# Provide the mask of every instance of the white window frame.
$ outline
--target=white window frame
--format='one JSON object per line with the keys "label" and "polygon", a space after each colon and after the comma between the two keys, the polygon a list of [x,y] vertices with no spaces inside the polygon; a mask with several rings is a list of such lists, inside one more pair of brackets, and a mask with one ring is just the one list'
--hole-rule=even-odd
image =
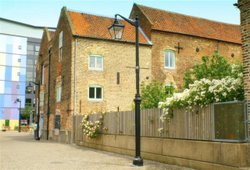
{"label": "white window frame", "polygon": [[62,86],[60,82],[57,86],[56,84],[56,102],[61,102],[62,94]]}
{"label": "white window frame", "polygon": [[[164,68],[169,69],[176,69],[176,57],[175,52],[176,51],[172,50],[167,49],[166,51],[165,49],[164,56]],[[173,64],[172,66],[170,61],[168,66],[166,62],[166,57],[167,57],[169,61],[174,60],[173,63]],[[171,54],[175,55],[173,57],[172,59],[171,56],[172,58]]]}
{"label": "white window frame", "polygon": [[[91,101],[103,101],[103,87],[98,85],[89,85],[88,90],[88,100]],[[95,90],[94,96],[95,96],[94,98],[90,98],[89,94],[90,90],[90,88],[94,88]],[[101,88],[101,98],[96,98],[96,91],[97,88]]]}
{"label": "white window frame", "polygon": [[43,106],[44,106],[45,100],[44,101],[45,93],[44,92],[40,92],[40,97],[39,95],[40,99],[39,101],[40,103],[40,107]]}
{"label": "white window frame", "polygon": [[62,56],[63,46],[63,32],[62,30],[59,34],[59,51],[58,49],[59,53],[59,62],[63,61],[62,60]]}
{"label": "white window frame", "polygon": [[[103,71],[104,63],[104,57],[100,55],[90,55],[88,59],[89,60],[88,65],[88,69],[91,70],[99,71]],[[96,67],[97,63],[97,58],[101,58],[102,60],[102,64],[101,68]],[[94,57],[95,65],[96,66],[92,67],[90,65],[90,61],[91,57]]]}

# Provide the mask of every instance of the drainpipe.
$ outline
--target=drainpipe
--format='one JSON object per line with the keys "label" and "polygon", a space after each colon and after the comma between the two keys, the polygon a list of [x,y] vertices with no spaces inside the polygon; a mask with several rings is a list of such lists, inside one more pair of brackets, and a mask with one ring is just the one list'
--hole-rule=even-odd
{"label": "drainpipe", "polygon": [[49,63],[48,76],[48,90],[47,105],[47,141],[49,138],[49,125],[50,111],[50,74],[51,64],[50,66],[51,62],[51,49],[49,49],[49,57],[48,55],[49,59]]}
{"label": "drainpipe", "polygon": [[[74,96],[73,101],[74,99],[73,103],[74,107],[73,105],[73,111],[72,126],[72,132],[71,139],[72,143],[75,142],[76,139],[75,138],[76,132],[75,134],[76,130],[75,131],[76,127],[77,118],[76,114],[77,116],[76,109],[76,65],[77,49],[78,43],[77,38],[75,38],[74,49]],[[75,122],[74,119],[75,115],[76,117]]]}

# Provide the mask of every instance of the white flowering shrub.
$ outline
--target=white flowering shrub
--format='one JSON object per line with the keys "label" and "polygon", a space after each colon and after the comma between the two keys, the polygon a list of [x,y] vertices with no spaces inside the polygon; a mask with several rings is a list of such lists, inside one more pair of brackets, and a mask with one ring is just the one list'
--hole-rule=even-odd
{"label": "white flowering shrub", "polygon": [[186,70],[184,74],[184,87],[189,89],[189,85],[194,83],[195,80],[200,80],[204,78],[206,78],[210,80],[215,79],[220,79],[224,78],[228,76],[232,77],[237,78],[239,72],[242,72],[242,68],[243,69],[241,64],[236,65],[232,65],[224,58],[226,57],[221,56],[218,51],[211,56],[203,56],[201,59],[201,63],[197,64],[195,64],[193,68]]}
{"label": "white flowering shrub", "polygon": [[101,127],[103,118],[102,115],[98,121],[93,122],[89,120],[89,115],[84,115],[82,120],[81,122],[81,126],[83,130],[83,134],[90,138],[96,138],[100,132]]}
{"label": "white flowering shrub", "polygon": [[[189,88],[184,90],[182,93],[176,93],[171,97],[168,98],[164,101],[159,103],[159,107],[163,109],[163,113],[160,119],[164,121],[170,118],[174,108],[192,108],[192,106],[197,106],[197,105],[202,107],[206,106],[211,103],[218,102],[222,102],[240,100],[244,100],[243,81],[243,74],[238,72],[238,75],[233,77],[227,76],[221,79],[214,79],[210,80],[210,79],[203,78],[199,80],[195,80],[193,84],[189,84]],[[232,70],[234,74],[234,68],[237,72],[236,65],[232,65]]]}

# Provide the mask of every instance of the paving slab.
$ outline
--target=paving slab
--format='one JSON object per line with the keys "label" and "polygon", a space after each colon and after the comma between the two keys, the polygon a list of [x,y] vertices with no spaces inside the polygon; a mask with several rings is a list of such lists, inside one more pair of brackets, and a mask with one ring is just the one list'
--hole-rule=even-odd
{"label": "paving slab", "polygon": [[141,167],[135,166],[132,163],[133,157],[97,150],[92,149],[68,144],[64,144],[43,140],[38,141],[33,139],[33,134],[21,132],[22,133],[14,132],[0,132],[0,169],[3,170],[193,170],[188,168],[165,164],[147,160],[144,160],[144,166]]}

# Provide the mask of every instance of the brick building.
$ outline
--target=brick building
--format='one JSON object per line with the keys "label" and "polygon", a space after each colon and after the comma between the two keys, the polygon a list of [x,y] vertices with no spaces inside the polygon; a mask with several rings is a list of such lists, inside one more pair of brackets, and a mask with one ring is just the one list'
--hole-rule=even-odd
{"label": "brick building", "polygon": [[[156,79],[166,83],[167,84],[173,83],[180,89],[183,85],[183,80],[184,72],[189,68],[201,61],[201,56],[211,56],[216,51],[217,51],[231,62],[236,61],[242,61],[241,46],[241,38],[239,25],[235,25],[222,23],[200,18],[175,13],[134,4],[130,17],[133,18],[137,15],[141,18],[141,26],[152,42],[152,79]],[[168,57],[174,63],[166,62]]]}
{"label": "brick building", "polygon": [[248,0],[238,0],[238,6],[241,12],[241,27],[242,41],[243,59],[243,70],[244,82],[245,98],[247,99],[248,103],[248,119],[250,119],[250,1]]}
{"label": "brick building", "polygon": [[[54,87],[50,86],[49,77],[49,71],[50,67],[49,63],[50,63],[51,52],[50,52],[52,45],[52,40],[54,36],[54,31],[50,31],[46,28],[44,28],[41,42],[40,47],[40,49],[38,61],[36,66],[37,74],[36,80],[40,85],[40,106],[39,104],[40,110],[40,119],[39,121],[41,126],[40,127],[40,132],[44,131],[43,130],[43,129],[47,129],[47,124],[49,115],[49,108],[48,101],[50,97],[50,89],[52,90],[53,88]],[[54,114],[51,114],[50,117],[51,125],[54,120]],[[36,90],[36,96],[38,96],[38,90]]]}
{"label": "brick building", "polygon": [[[49,127],[60,129],[60,133],[68,134],[72,126],[72,116],[75,114],[88,114],[92,112],[99,112],[123,110],[131,110],[133,106],[133,101],[135,93],[135,73],[134,69],[135,63],[134,27],[122,21],[125,26],[123,39],[118,41],[112,39],[107,28],[113,23],[113,18],[102,17],[71,11],[69,11],[64,7],[61,12],[60,18],[53,39],[49,39],[47,30],[45,30],[41,45],[40,56],[37,67],[37,75],[41,75],[36,80],[41,83],[40,98],[41,102],[47,103],[45,99],[47,93],[48,81],[43,81],[43,79],[47,80],[47,70],[48,52],[50,48],[51,59],[50,70],[50,89],[49,108],[50,114],[49,118],[50,122]],[[140,39],[140,65],[148,69],[141,70],[141,81],[147,82],[151,81],[151,43],[141,30],[139,35]],[[45,120],[46,115],[42,107],[47,104],[41,104],[41,118],[44,119],[42,127],[46,128],[47,124]]]}
{"label": "brick building", "polygon": [[[120,21],[125,25],[124,35],[121,40],[113,40],[108,31],[108,27],[112,25],[114,19],[105,17],[81,13],[68,10],[64,7],[61,12],[57,28],[52,39],[51,33],[45,30],[42,41],[39,59],[37,66],[37,82],[41,82],[40,99],[43,103],[40,108],[43,115],[43,128],[47,129],[46,112],[50,113],[49,118],[50,136],[61,134],[68,140],[73,128],[73,121],[72,117],[77,114],[88,114],[92,112],[99,112],[131,110],[135,93],[135,73],[134,69],[135,63],[134,27],[124,21]],[[141,27],[139,36],[140,38],[140,66],[147,69],[141,69],[140,81],[149,82],[152,80],[159,80],[167,84],[174,83],[177,88],[181,88],[184,71],[200,61],[201,57],[205,55],[212,55],[214,51],[218,51],[232,62],[237,60],[241,61],[241,50],[240,27],[236,25],[226,24],[164,11],[135,4],[131,12],[130,19],[139,14]],[[48,56],[51,55],[50,68],[50,74],[48,74]],[[49,105],[46,105],[49,93]],[[47,86],[50,81],[49,91]],[[48,82],[48,75],[51,76]]]}

